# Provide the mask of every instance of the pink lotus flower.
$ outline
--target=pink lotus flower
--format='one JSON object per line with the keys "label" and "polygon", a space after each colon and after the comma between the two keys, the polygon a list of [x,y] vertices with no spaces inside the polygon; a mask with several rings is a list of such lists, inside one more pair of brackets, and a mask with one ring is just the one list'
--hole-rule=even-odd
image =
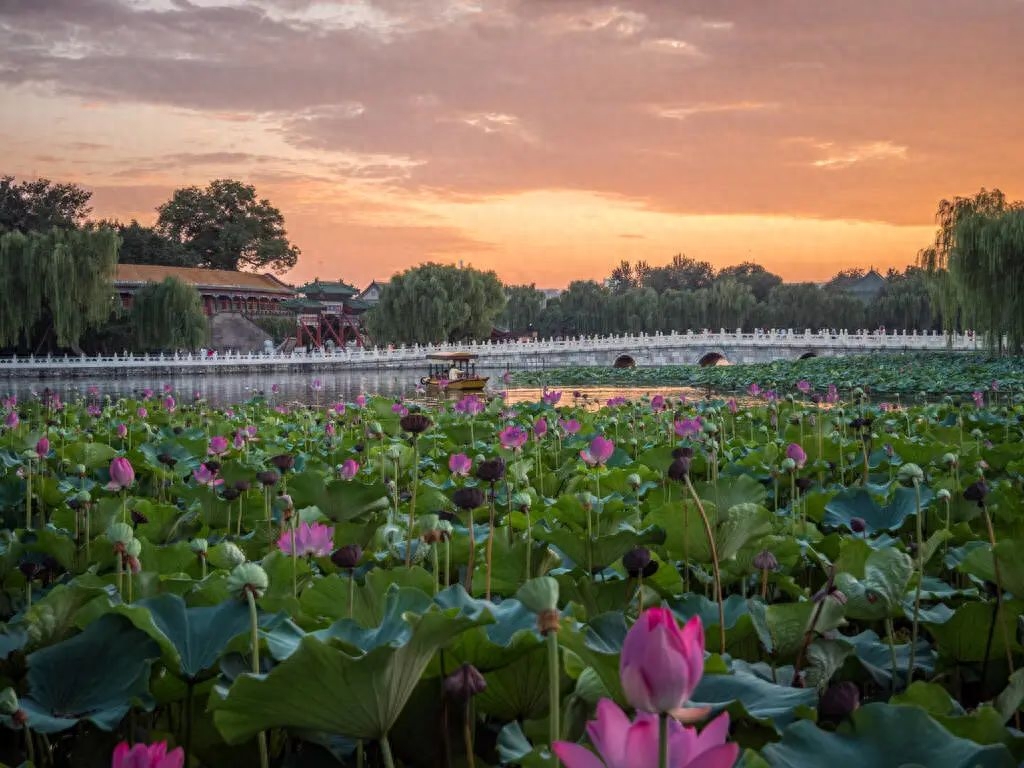
{"label": "pink lotus flower", "polygon": [[975,390],[972,394],[973,399],[976,407],[980,409],[983,408],[985,403],[984,398],[984,393],[980,390]]}
{"label": "pink lotus flower", "polygon": [[667,713],[683,707],[703,675],[704,661],[704,630],[699,616],[693,616],[681,630],[671,610],[664,608],[652,608],[645,611],[629,631],[623,644],[620,660],[620,677],[625,695],[632,706],[639,710],[654,713]]}
{"label": "pink lotus flower", "polygon": [[703,425],[700,416],[689,419],[676,420],[674,423],[674,430],[676,435],[682,438],[691,438],[699,436],[703,430]]}
{"label": "pink lotus flower", "polygon": [[139,407],[136,412],[137,418],[144,420],[148,417],[148,413],[147,409],[143,407]]}
{"label": "pink lotus flower", "polygon": [[342,402],[337,402],[333,407],[333,411],[339,416],[343,416],[346,411],[346,405]]}
{"label": "pink lotus flower", "polygon": [[471,416],[479,415],[485,408],[485,404],[479,396],[475,395],[467,395],[460,399],[454,406],[455,412]]}
{"label": "pink lotus flower", "polygon": [[365,407],[367,400],[366,396],[360,393],[355,399],[355,403],[357,407],[361,408]]}
{"label": "pink lotus flower", "polygon": [[547,420],[540,416],[535,422],[533,426],[533,430],[534,436],[538,439],[543,438],[546,434],[548,430],[548,425]]}
{"label": "pink lotus flower", "polygon": [[622,396],[617,396],[607,400],[606,405],[609,408],[617,408],[623,406],[628,402],[626,398]]}
{"label": "pink lotus flower", "polygon": [[611,457],[616,449],[614,444],[611,440],[599,435],[592,439],[590,446],[579,453],[584,462],[591,466],[600,465],[604,465]]}
{"label": "pink lotus flower", "polygon": [[803,467],[806,463],[807,459],[806,451],[797,443],[790,443],[786,450],[786,456],[794,461],[798,469]]}
{"label": "pink lotus flower", "polygon": [[16,429],[19,425],[20,421],[18,415],[16,411],[11,410],[6,416],[4,422],[5,427],[9,429]]}
{"label": "pink lotus flower", "polygon": [[133,747],[129,747],[128,742],[122,742],[115,748],[112,758],[112,768],[181,768],[184,764],[184,751],[179,747],[168,753],[166,742],[160,742],[148,745],[138,743]]}
{"label": "pink lotus flower", "polygon": [[321,380],[318,378],[314,378],[311,383],[311,388],[315,391],[319,392],[323,389],[323,385]]}
{"label": "pink lotus flower", "polygon": [[154,393],[153,389],[149,388],[144,388],[142,393],[144,399],[148,399],[152,397]]}
{"label": "pink lotus flower", "polygon": [[739,409],[738,404],[735,398],[729,398],[726,405],[729,412],[734,415],[738,412]]}
{"label": "pink lotus flower", "polygon": [[[587,733],[600,757],[576,743],[557,741],[552,745],[553,750],[566,768],[656,768],[659,764],[659,722],[656,714],[640,711],[632,723],[611,699],[602,699],[597,705],[597,718],[587,724]],[[731,768],[738,757],[739,745],[727,742],[730,715],[724,712],[704,728],[699,734],[695,728],[683,726],[673,718],[668,718],[668,765],[672,768]]]}
{"label": "pink lotus flower", "polygon": [[244,447],[245,443],[245,433],[241,430],[237,430],[233,437],[233,447],[238,450],[240,450]]}
{"label": "pink lotus flower", "polygon": [[8,395],[10,396],[5,396],[0,400],[0,404],[5,410],[9,410],[15,408],[18,401],[17,396],[13,395]]}
{"label": "pink lotus flower", "polygon": [[462,453],[458,453],[450,455],[448,465],[450,472],[455,475],[467,477],[471,469],[472,461],[468,456]]}
{"label": "pink lotus flower", "polygon": [[651,408],[656,413],[664,411],[667,407],[667,405],[665,397],[661,395],[655,395],[651,401]]}
{"label": "pink lotus flower", "polygon": [[750,384],[748,388],[748,394],[752,397],[758,397],[762,391],[759,385],[755,382]]}
{"label": "pink lotus flower", "polygon": [[998,392],[1000,387],[1000,382],[997,380],[993,380],[990,385],[990,389],[994,392]]}
{"label": "pink lotus flower", "polygon": [[333,422],[327,422],[325,425],[325,435],[329,438],[333,438],[336,434],[336,428]]}
{"label": "pink lotus flower", "polygon": [[121,457],[117,457],[112,460],[109,468],[110,482],[107,487],[110,490],[119,490],[126,489],[134,483],[135,477],[134,469],[128,459]]}
{"label": "pink lotus flower", "polygon": [[94,385],[90,385],[87,389],[87,394],[94,397],[98,396],[100,391],[98,386]]}
{"label": "pink lotus flower", "polygon": [[567,435],[572,435],[577,434],[581,428],[580,422],[575,419],[568,419],[566,420],[559,420],[559,425]]}
{"label": "pink lotus flower", "polygon": [[555,406],[561,399],[562,395],[562,391],[550,390],[550,391],[545,387],[542,393],[542,397],[541,398],[544,403],[551,406]]}
{"label": "pink lotus flower", "polygon": [[349,481],[356,477],[360,468],[358,463],[352,459],[346,459],[342,464],[339,471],[340,477],[344,480]]}
{"label": "pink lotus flower", "polygon": [[176,403],[174,397],[168,394],[164,399],[163,404],[165,409],[169,412],[173,412],[176,407]]}
{"label": "pink lotus flower", "polygon": [[273,384],[271,388],[272,395],[273,394],[278,394],[281,392],[281,388],[279,384]]}
{"label": "pink lotus flower", "polygon": [[207,486],[212,488],[223,484],[223,479],[219,477],[217,472],[212,471],[206,464],[201,464],[198,468],[193,471],[193,476],[198,484]]}
{"label": "pink lotus flower", "polygon": [[93,404],[88,406],[86,410],[87,414],[95,418],[101,417],[102,413],[102,409],[97,405]]}
{"label": "pink lotus flower", "polygon": [[37,442],[35,450],[38,457],[41,458],[45,458],[48,454],[50,450],[50,442],[47,437],[43,436]]}
{"label": "pink lotus flower", "polygon": [[832,404],[838,402],[839,398],[837,387],[833,384],[829,384],[827,394],[825,399],[827,403]]}
{"label": "pink lotus flower", "polygon": [[116,429],[116,433],[121,440],[127,437],[128,431],[127,426],[123,423],[119,423]]}
{"label": "pink lotus flower", "polygon": [[510,425],[499,432],[499,440],[502,446],[509,450],[518,450],[526,442],[528,435],[526,431],[517,425]]}
{"label": "pink lotus flower", "polygon": [[209,442],[208,451],[208,455],[222,455],[228,451],[229,444],[227,438],[218,435],[211,438]]}
{"label": "pink lotus flower", "polygon": [[333,550],[333,527],[317,523],[302,523],[293,531],[286,530],[279,538],[277,544],[280,551],[289,555],[293,554],[292,539],[294,533],[294,553],[298,556],[314,556],[321,557],[330,555]]}
{"label": "pink lotus flower", "polygon": [[809,393],[811,389],[811,385],[809,381],[805,380],[801,380],[796,383],[796,387],[801,393],[805,394]]}
{"label": "pink lotus flower", "polygon": [[173,392],[174,390],[172,385],[168,384],[164,384],[163,387],[163,391],[165,394],[169,394]]}

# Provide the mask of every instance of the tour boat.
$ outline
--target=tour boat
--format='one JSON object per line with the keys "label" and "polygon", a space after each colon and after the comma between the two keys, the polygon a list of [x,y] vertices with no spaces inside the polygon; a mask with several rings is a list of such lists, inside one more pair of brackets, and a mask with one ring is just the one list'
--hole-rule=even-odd
{"label": "tour boat", "polygon": [[427,359],[429,363],[427,376],[421,379],[421,384],[432,388],[459,391],[478,391],[483,390],[489,378],[476,375],[475,362],[478,356],[470,353],[457,352],[455,353],[439,353],[427,355]]}

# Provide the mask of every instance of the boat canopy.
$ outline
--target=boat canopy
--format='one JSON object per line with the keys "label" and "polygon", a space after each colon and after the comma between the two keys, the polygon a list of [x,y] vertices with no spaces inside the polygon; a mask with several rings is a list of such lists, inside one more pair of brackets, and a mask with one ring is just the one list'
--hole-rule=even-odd
{"label": "boat canopy", "polygon": [[429,360],[443,361],[450,362],[467,362],[474,361],[479,357],[476,354],[460,352],[452,353],[439,353],[429,354],[425,357]]}

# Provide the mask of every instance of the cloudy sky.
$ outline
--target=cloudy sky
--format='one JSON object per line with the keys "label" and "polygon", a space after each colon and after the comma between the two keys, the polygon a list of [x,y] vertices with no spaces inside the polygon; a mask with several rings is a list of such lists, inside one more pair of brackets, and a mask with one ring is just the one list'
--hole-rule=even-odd
{"label": "cloudy sky", "polygon": [[1024,197],[1024,1],[1015,0],[290,0],[0,0],[0,173],[75,181],[93,189],[95,214],[149,222],[174,188],[225,177],[247,180],[281,209],[303,258],[288,278],[339,277],[361,284],[429,259],[495,269],[504,280],[557,288],[578,277],[602,277],[622,258],[662,263],[679,251],[721,265],[755,259],[789,279],[822,279],[850,265],[904,266],[930,241],[937,200],[995,185],[1014,198]]}

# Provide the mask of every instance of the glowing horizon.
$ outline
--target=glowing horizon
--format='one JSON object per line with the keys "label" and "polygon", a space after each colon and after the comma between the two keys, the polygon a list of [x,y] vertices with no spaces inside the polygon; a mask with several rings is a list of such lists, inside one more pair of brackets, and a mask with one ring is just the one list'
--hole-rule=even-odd
{"label": "glowing horizon", "polygon": [[835,4],[790,0],[777,4],[582,0],[361,0],[357,3],[322,0],[14,0],[0,7],[0,111],[0,144],[7,149],[0,173],[77,182],[93,191],[93,216],[153,223],[156,207],[177,188],[227,177],[251,183],[283,212],[290,238],[304,253],[284,279],[297,284],[318,276],[364,285],[428,260],[495,270],[504,281],[560,289],[573,279],[603,279],[621,259],[663,264],[678,252],[720,267],[751,260],[789,280],[823,281],[845,267],[904,268],[932,241],[937,201],[998,186],[1012,198],[1024,196],[1024,158],[1012,151],[1024,105],[1023,55],[1014,35],[1024,15],[1020,1]]}

